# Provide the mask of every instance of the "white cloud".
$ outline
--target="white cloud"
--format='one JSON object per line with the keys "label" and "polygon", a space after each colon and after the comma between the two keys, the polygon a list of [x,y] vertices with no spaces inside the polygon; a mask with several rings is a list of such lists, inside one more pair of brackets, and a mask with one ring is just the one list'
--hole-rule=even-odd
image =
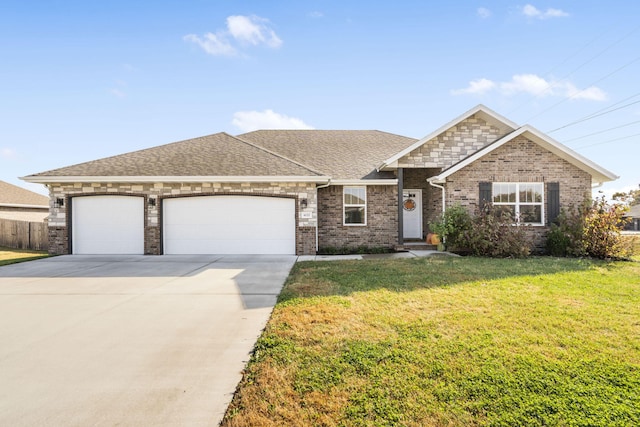
{"label": "white cloud", "polygon": [[520,92],[525,92],[538,97],[543,97],[550,94],[550,92],[546,90],[550,88],[550,84],[545,79],[533,74],[524,74],[520,75],[514,75],[511,81],[500,83],[500,88],[503,93],[507,95],[514,94]]}
{"label": "white cloud", "polygon": [[1,148],[0,151],[0,157],[4,159],[13,159],[15,158],[17,153],[16,152],[14,149],[10,148]]}
{"label": "white cloud", "polygon": [[594,86],[581,90],[577,89],[573,84],[567,82],[566,87],[567,92],[567,96],[569,96],[573,99],[583,99],[588,100],[603,101],[607,99],[606,93],[601,89]]}
{"label": "white cloud", "polygon": [[530,4],[526,4],[522,9],[522,14],[530,18],[543,19],[553,18],[560,17],[565,17],[569,16],[569,14],[559,9],[549,8],[544,12],[538,9],[534,6]]}
{"label": "white cloud", "polygon": [[242,111],[234,113],[232,124],[244,132],[248,132],[259,129],[314,129],[313,127],[305,123],[301,119],[274,112],[273,110],[268,109],[263,111]]}
{"label": "white cloud", "polygon": [[220,34],[206,33],[202,38],[194,34],[190,34],[183,37],[185,41],[193,42],[198,45],[207,53],[212,55],[233,56],[237,54],[236,49]]}
{"label": "white cloud", "polygon": [[470,81],[468,88],[453,90],[450,92],[454,95],[472,94],[476,94],[480,95],[485,93],[495,88],[496,84],[492,81],[484,78]]}
{"label": "white cloud", "polygon": [[452,95],[463,95],[467,94],[480,95],[496,90],[501,94],[507,96],[511,96],[526,93],[538,98],[553,96],[565,97],[577,100],[584,100],[603,101],[607,99],[606,93],[600,88],[593,86],[583,89],[578,89],[573,83],[566,81],[547,80],[535,74],[519,74],[513,76],[509,81],[501,82],[497,82],[484,78],[472,80],[466,88],[458,89],[450,91]]}
{"label": "white cloud", "polygon": [[314,18],[322,18],[324,17],[324,13],[319,11],[313,11],[308,14],[309,17]]}
{"label": "white cloud", "polygon": [[253,15],[249,16],[235,15],[227,17],[226,22],[227,26],[226,30],[217,31],[215,34],[210,32],[206,33],[201,37],[195,34],[184,35],[183,40],[196,44],[204,50],[208,54],[216,56],[235,56],[239,55],[238,46],[234,46],[234,42],[242,46],[257,46],[262,45],[272,48],[279,48],[283,43],[270,26],[269,20]]}
{"label": "white cloud", "polygon": [[254,15],[250,16],[231,16],[227,18],[227,25],[229,32],[234,38],[240,42],[255,45],[265,44],[272,48],[276,48],[282,45],[282,41],[268,25],[269,21],[266,19]]}
{"label": "white cloud", "polygon": [[492,12],[488,9],[484,7],[479,7],[477,10],[477,15],[481,18],[485,19],[490,17],[492,14]]}

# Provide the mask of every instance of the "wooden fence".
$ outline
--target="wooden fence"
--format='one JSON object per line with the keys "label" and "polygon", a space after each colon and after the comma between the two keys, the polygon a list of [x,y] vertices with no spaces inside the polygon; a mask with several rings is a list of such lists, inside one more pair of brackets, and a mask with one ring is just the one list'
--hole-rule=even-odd
{"label": "wooden fence", "polygon": [[46,222],[34,222],[0,219],[0,246],[17,249],[44,250],[48,250],[48,226]]}

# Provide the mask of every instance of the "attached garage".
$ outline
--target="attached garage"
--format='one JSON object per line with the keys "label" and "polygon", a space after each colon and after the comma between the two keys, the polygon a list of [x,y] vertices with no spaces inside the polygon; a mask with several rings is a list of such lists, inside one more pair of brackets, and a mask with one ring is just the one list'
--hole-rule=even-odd
{"label": "attached garage", "polygon": [[73,197],[72,202],[72,214],[71,218],[72,230],[72,254],[144,254],[144,198],[135,196],[113,196],[93,196]]}
{"label": "attached garage", "polygon": [[296,249],[295,240],[295,200],[291,198],[263,197],[259,196],[232,196],[202,196],[178,198],[170,198],[163,200],[163,249],[165,254],[295,254]]}

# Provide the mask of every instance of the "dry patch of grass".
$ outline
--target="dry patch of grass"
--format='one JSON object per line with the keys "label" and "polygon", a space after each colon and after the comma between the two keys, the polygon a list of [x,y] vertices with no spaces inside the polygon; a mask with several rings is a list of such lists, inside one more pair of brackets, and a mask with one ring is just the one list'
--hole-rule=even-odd
{"label": "dry patch of grass", "polygon": [[224,421],[223,426],[365,426],[584,425],[637,425],[640,418],[640,262],[608,262],[543,257],[520,260],[498,260],[471,258],[448,258],[300,263],[293,270],[270,321],[258,344]]}
{"label": "dry patch of grass", "polygon": [[0,266],[10,264],[32,260],[49,256],[46,251],[39,251],[23,250],[0,247]]}

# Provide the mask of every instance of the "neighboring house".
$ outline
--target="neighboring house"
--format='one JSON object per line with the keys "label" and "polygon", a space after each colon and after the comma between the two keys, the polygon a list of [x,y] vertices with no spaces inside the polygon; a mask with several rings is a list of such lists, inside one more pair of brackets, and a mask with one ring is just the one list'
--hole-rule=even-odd
{"label": "neighboring house", "polygon": [[49,213],[49,198],[45,196],[8,183],[0,180],[0,219],[16,220],[34,222],[41,222],[45,220]]}
{"label": "neighboring house", "polygon": [[630,221],[626,224],[625,229],[626,230],[636,231],[640,231],[640,205],[635,205],[630,207],[630,209],[625,215],[625,217],[630,218]]}
{"label": "neighboring house", "polygon": [[519,126],[480,104],[420,140],[377,131],[263,130],[236,136],[219,133],[26,176],[25,181],[46,184],[52,197],[49,227],[51,253],[136,253],[143,254],[243,253],[314,254],[319,247],[400,247],[409,239],[423,239],[430,223],[447,206],[459,203],[472,211],[489,201],[517,214],[540,246],[549,225],[561,208],[578,204],[591,195],[591,187],[618,177],[532,127]]}

